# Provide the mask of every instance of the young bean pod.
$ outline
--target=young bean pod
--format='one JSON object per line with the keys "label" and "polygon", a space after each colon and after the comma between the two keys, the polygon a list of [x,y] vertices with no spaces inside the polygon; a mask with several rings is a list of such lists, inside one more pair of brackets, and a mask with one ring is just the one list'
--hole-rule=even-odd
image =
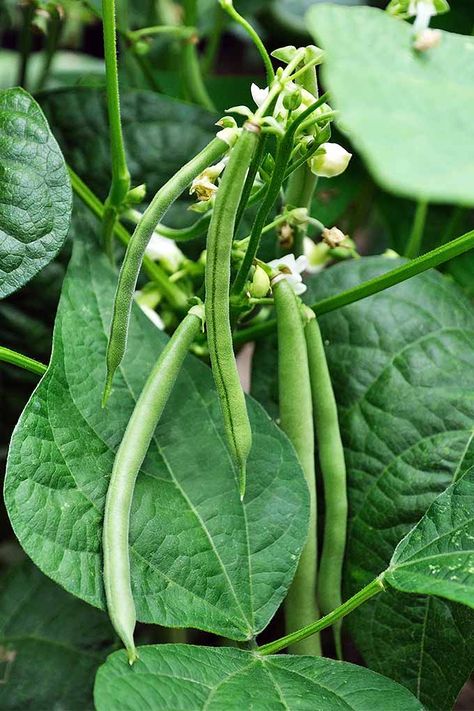
{"label": "young bean pod", "polygon": [[230,450],[239,469],[241,497],[245,493],[246,463],[252,441],[251,430],[243,391],[240,382],[235,361],[230,320],[229,296],[230,280],[230,262],[236,215],[240,202],[246,176],[259,136],[259,128],[255,125],[247,122],[233,149],[218,190],[208,235],[205,281],[206,295],[205,305],[206,311],[207,335],[212,369],[221,405]]}
{"label": "young bean pod", "polygon": [[[342,604],[341,588],[342,574],[346,541],[347,513],[346,471],[343,447],[340,434],[336,404],[319,325],[312,311],[308,309],[310,317],[305,329],[311,384],[314,419],[318,446],[320,467],[324,484],[325,514],[324,536],[319,571],[318,596],[319,604],[324,615],[328,614]],[[333,628],[338,656],[341,658],[341,621],[337,621]]]}
{"label": "young bean pod", "polygon": [[[289,282],[284,278],[276,277],[273,283],[273,290],[277,321],[278,345],[278,372],[280,415],[281,426],[293,445],[304,472],[310,495],[310,514],[308,536],[299,561],[296,573],[285,602],[286,633],[290,633],[313,622],[319,617],[316,601],[317,554],[317,511],[314,454],[314,436],[310,381],[306,345],[300,309],[296,296]],[[291,645],[291,653],[315,655],[321,655],[320,641],[317,635]]]}
{"label": "young bean pod", "polygon": [[[144,213],[130,240],[120,272],[115,297],[113,314],[106,358],[107,364],[107,374],[102,403],[104,406],[111,392],[113,376],[125,353],[130,315],[134,292],[146,248],[156,227],[170,206],[199,173],[225,153],[228,149],[228,144],[216,137],[204,149],[185,165],[157,192],[149,206]],[[183,293],[182,310],[186,308],[187,299]]]}
{"label": "young bean pod", "polygon": [[148,450],[154,431],[161,416],[189,348],[201,327],[203,316],[203,306],[196,306],[191,309],[170,339],[152,370],[139,397],[116,455],[106,498],[103,528],[104,583],[108,612],[114,628],[126,647],[130,665],[138,658],[133,637],[136,621],[136,614],[131,585],[129,550],[129,526],[131,505],[136,478]]}

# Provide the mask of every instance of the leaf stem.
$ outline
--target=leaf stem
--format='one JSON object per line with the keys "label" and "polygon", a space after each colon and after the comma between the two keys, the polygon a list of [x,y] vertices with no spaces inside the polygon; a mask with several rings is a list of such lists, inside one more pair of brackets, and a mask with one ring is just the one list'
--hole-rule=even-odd
{"label": "leaf stem", "polygon": [[[317,302],[312,307],[318,317],[325,314],[385,290],[419,274],[427,270],[438,266],[474,248],[474,230],[473,230],[450,242],[420,256],[401,266],[352,288]],[[239,345],[261,337],[274,331],[276,324],[275,320],[270,320],[262,324],[255,325],[237,332],[234,337],[234,343]]]}
{"label": "leaf stem", "polygon": [[6,347],[0,346],[0,361],[15,365],[23,369],[41,376],[48,370],[46,365],[34,359],[12,350]]}
{"label": "leaf stem", "polygon": [[57,50],[62,28],[62,23],[61,16],[56,6],[50,10],[51,18],[48,28],[48,32],[46,40],[46,46],[44,52],[44,60],[41,74],[38,80],[36,88],[37,92],[43,89],[49,74],[54,56]]}
{"label": "leaf stem", "polygon": [[424,201],[419,201],[416,206],[412,229],[405,250],[405,256],[410,259],[412,259],[418,256],[420,251],[425,227],[428,209],[428,202]]}
{"label": "leaf stem", "polygon": [[338,620],[344,617],[365,602],[385,589],[383,582],[383,576],[379,576],[335,610],[319,620],[277,640],[266,644],[257,649],[257,653],[261,655],[267,655],[276,653],[289,646],[305,639],[315,634],[332,625]]}
{"label": "leaf stem", "polygon": [[105,203],[105,209],[103,221],[103,230],[104,248],[109,257],[113,262],[113,241],[114,227],[120,207],[130,188],[130,175],[127,165],[121,122],[116,39],[115,0],[102,0],[103,31],[107,105],[109,125],[109,134],[112,164],[112,178],[109,193]]}
{"label": "leaf stem", "polygon": [[219,0],[221,6],[229,16],[243,28],[249,36],[259,52],[265,67],[267,84],[269,86],[273,82],[275,75],[271,59],[263,43],[258,34],[249,22],[234,8],[232,0]]}
{"label": "leaf stem", "polygon": [[191,26],[169,25],[154,25],[127,32],[126,35],[127,39],[133,43],[142,38],[157,35],[165,35],[178,39],[194,37],[197,35],[197,29]]}

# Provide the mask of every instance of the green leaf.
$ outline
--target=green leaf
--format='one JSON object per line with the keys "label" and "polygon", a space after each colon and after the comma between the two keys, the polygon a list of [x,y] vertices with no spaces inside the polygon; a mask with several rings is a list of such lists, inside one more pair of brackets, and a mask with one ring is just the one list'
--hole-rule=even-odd
{"label": "green leaf", "polygon": [[[131,516],[131,574],[139,620],[171,626],[196,627],[238,639],[247,639],[265,627],[284,597],[293,576],[307,530],[308,493],[296,456],[287,439],[255,402],[248,401],[255,442],[248,465],[248,491],[242,504],[239,497],[237,478],[225,443],[221,412],[208,367],[189,356],[158,427],[137,482]],[[64,285],[56,323],[51,365],[24,412],[12,438],[5,489],[6,504],[15,533],[28,554],[41,569],[70,592],[96,606],[104,607],[101,544],[103,505],[114,456],[135,403],[150,370],[167,339],[136,307],[133,312],[128,351],[105,413],[99,404],[105,375],[105,351],[116,277],[98,248],[76,241],[73,258]],[[86,217],[82,234],[90,234],[94,229],[93,218]]]}
{"label": "green leaf", "polygon": [[[132,91],[121,93],[121,108],[125,147],[133,184],[147,183],[147,200],[185,163],[211,140],[219,129],[214,124],[218,117],[205,110],[149,91]],[[41,97],[42,106],[68,162],[86,183],[101,199],[105,198],[110,180],[111,163],[109,146],[107,113],[104,91],[87,88],[75,88],[49,92]]]}
{"label": "green leaf", "polygon": [[[474,161],[474,95],[471,90],[474,79],[474,38],[443,32],[441,45],[425,53],[416,53],[412,47],[413,39],[411,26],[373,7],[349,8],[326,5],[313,8],[308,14],[308,23],[317,41],[327,52],[327,61],[323,66],[323,80],[341,114],[341,124],[364,159],[375,178],[384,187],[405,196],[438,202],[473,205]],[[439,97],[450,97],[445,102]]]}
{"label": "green leaf", "polygon": [[25,563],[13,568],[0,579],[0,672],[2,679],[0,686],[0,706],[5,711],[30,708],[39,709],[93,709],[92,688],[96,670],[110,650],[113,633],[106,616],[68,594],[44,576],[30,563]]}
{"label": "green leaf", "polygon": [[2,198],[0,209],[0,299],[20,288],[54,258],[66,239],[71,213],[71,190],[65,164],[59,148],[50,131],[44,116],[36,102],[23,89],[11,89],[0,92],[0,187]]}
{"label": "green leaf", "polygon": [[[348,473],[350,515],[346,573],[346,598],[355,593],[386,569],[397,543],[418,522],[435,498],[450,485],[456,472],[460,476],[474,464],[474,401],[471,394],[474,390],[474,315],[470,303],[451,280],[432,270],[389,290],[319,318],[337,399]],[[468,609],[445,600],[403,594],[389,589],[352,613],[347,619],[348,628],[369,667],[408,686],[430,710],[443,711],[451,707],[474,665],[474,653],[471,640],[474,635],[474,614]],[[308,289],[303,299],[309,304],[361,283],[400,264],[402,260],[375,257],[346,262],[307,279]],[[271,412],[277,413],[276,360],[269,338],[256,347],[252,392]]]}
{"label": "green leaf", "polygon": [[[398,542],[422,516],[437,495],[474,464],[474,402],[472,395],[474,388],[474,315],[467,299],[450,280],[432,271],[320,319],[336,393],[348,472],[350,513],[346,576],[349,597],[386,568]],[[444,710],[452,706],[461,687],[474,666],[474,652],[468,640],[474,633],[474,614],[451,603],[388,591],[358,609],[348,619],[349,628],[368,666],[407,685],[431,709]],[[338,292],[388,270],[403,262],[379,257],[341,264],[310,280],[308,303]]]}
{"label": "green leaf", "polygon": [[317,711],[371,711],[382,708],[386,711],[414,711],[422,708],[418,701],[405,689],[392,681],[361,667],[328,659],[301,656],[277,655],[264,657],[257,654],[229,648],[221,649],[179,645],[138,647],[139,661],[130,667],[124,652],[118,652],[110,656],[97,675],[94,695],[97,711],[109,711],[112,707],[125,711],[167,709],[179,711],[258,709]]}
{"label": "green leaf", "polygon": [[439,496],[432,504],[422,519],[397,546],[383,580],[402,592],[429,594],[442,597],[474,608],[474,465],[471,470]]}

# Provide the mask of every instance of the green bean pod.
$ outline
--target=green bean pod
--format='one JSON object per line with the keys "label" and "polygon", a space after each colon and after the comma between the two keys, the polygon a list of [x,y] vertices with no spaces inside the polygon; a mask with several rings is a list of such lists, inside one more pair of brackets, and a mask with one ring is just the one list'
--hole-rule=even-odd
{"label": "green bean pod", "polygon": [[130,665],[138,658],[133,637],[136,620],[135,606],[131,586],[129,548],[129,527],[131,506],[136,479],[149,447],[154,431],[161,416],[189,348],[201,328],[203,307],[193,307],[170,339],[152,370],[138,399],[115,458],[106,498],[103,527],[103,550],[104,566],[103,577],[108,611],[113,627],[126,647]]}
{"label": "green bean pod", "polygon": [[239,469],[240,485],[240,494],[244,496],[246,476],[246,462],[251,448],[252,436],[244,395],[240,382],[234,355],[230,317],[229,297],[231,252],[236,218],[248,169],[256,146],[258,142],[259,130],[254,124],[248,123],[244,127],[233,149],[218,190],[208,234],[205,281],[206,294],[205,305],[208,343],[213,374],[220,401],[230,451]]}
{"label": "green bean pod", "polygon": [[[299,561],[296,573],[285,602],[286,633],[288,634],[315,621],[319,616],[316,600],[317,556],[317,510],[314,453],[314,433],[309,370],[304,330],[299,304],[291,286],[285,278],[273,282],[273,290],[277,321],[278,345],[278,370],[280,421],[281,427],[292,443],[304,472],[310,495],[310,512],[308,536]],[[291,646],[290,652],[298,654],[321,655],[319,635],[314,635]]]}
{"label": "green bean pod", "polygon": [[[346,472],[343,447],[340,434],[336,404],[319,325],[312,311],[305,329],[310,374],[313,410],[318,447],[320,467],[324,487],[325,509],[324,537],[321,556],[318,580],[318,598],[322,613],[327,615],[342,604],[341,584],[346,540],[347,518],[347,509]],[[333,626],[338,655],[341,659],[341,620]]]}
{"label": "green bean pod", "polygon": [[[228,149],[228,144],[216,137],[204,149],[185,165],[157,192],[149,206],[144,213],[130,240],[120,272],[115,297],[113,314],[106,358],[107,364],[107,375],[102,402],[104,406],[111,392],[113,376],[125,353],[130,315],[134,292],[146,248],[156,227],[170,206],[190,183],[207,167],[223,155]],[[182,309],[186,309],[187,299],[183,293]]]}

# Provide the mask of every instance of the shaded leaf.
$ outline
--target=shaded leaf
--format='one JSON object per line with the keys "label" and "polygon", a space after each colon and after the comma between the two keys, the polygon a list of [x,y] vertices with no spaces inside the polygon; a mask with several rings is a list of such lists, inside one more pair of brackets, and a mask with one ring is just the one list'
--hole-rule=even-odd
{"label": "shaded leaf", "polygon": [[113,708],[123,711],[170,709],[174,711],[222,710],[231,711],[252,708],[262,710],[297,709],[301,711],[335,711],[340,709],[355,711],[371,711],[382,708],[386,711],[414,711],[422,708],[418,701],[404,688],[370,671],[354,665],[321,658],[287,655],[262,657],[255,654],[231,648],[223,649],[177,645],[139,647],[140,660],[132,667],[128,666],[125,652],[112,654],[98,672],[94,694],[97,711],[109,711]]}
{"label": "shaded leaf", "polygon": [[0,706],[5,711],[30,708],[39,709],[93,709],[92,690],[96,669],[110,650],[113,633],[106,615],[74,598],[44,576],[29,562],[13,568],[0,579],[0,672],[2,679],[0,686]]}
{"label": "shaded leaf", "polygon": [[0,188],[2,196],[0,207],[0,298],[5,296],[20,288],[54,258],[66,239],[70,219],[72,198],[70,184],[62,154],[39,107],[29,94],[21,89],[11,89],[0,92]]}

